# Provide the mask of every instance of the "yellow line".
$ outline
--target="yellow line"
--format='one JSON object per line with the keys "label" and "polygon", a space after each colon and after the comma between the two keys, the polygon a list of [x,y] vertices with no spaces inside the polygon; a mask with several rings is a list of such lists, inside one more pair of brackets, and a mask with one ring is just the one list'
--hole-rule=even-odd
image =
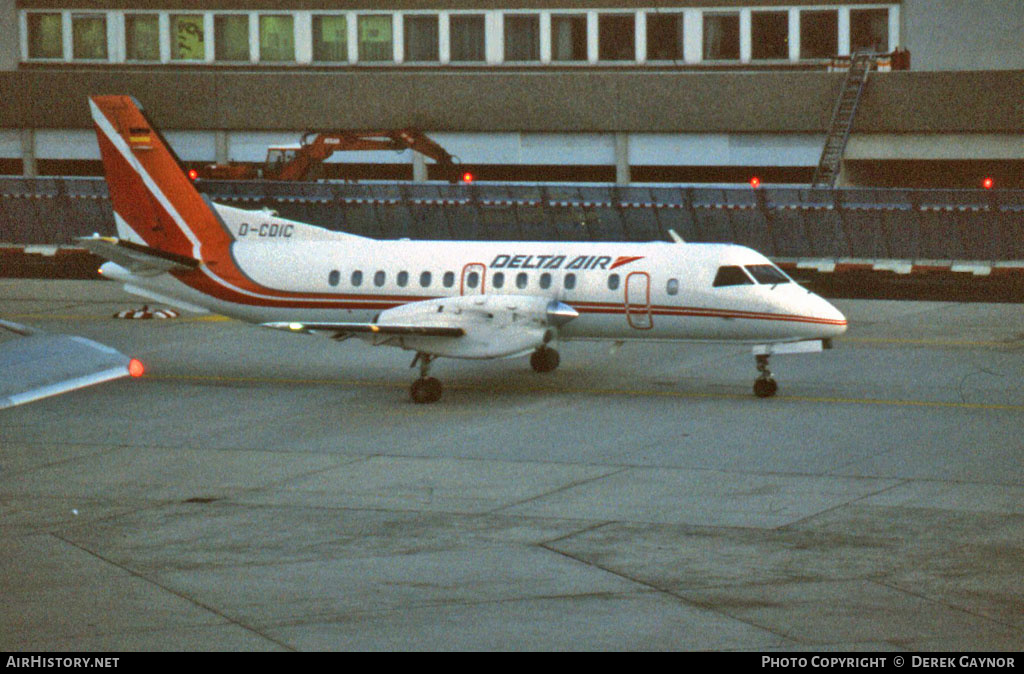
{"label": "yellow line", "polygon": [[894,338],[847,337],[835,339],[839,343],[890,344],[949,347],[973,347],[996,348],[1019,348],[1024,347],[1024,341],[1019,339],[1004,341],[978,341],[956,340]]}
{"label": "yellow line", "polygon": [[[111,315],[72,315],[50,314],[4,314],[3,316],[9,319],[40,320],[130,320],[128,319],[116,319]],[[190,322],[211,322],[230,321],[230,318],[224,316],[212,315],[207,315],[191,317],[182,317],[159,319],[133,319],[136,320],[167,321]]]}
{"label": "yellow line", "polygon": [[[792,402],[824,404],[881,405],[929,408],[994,410],[1024,412],[1024,405],[932,401],[898,400],[780,395],[773,399],[779,402]],[[527,392],[553,394],[575,394],[638,397],[662,397],[688,399],[753,400],[752,394],[727,394],[621,389],[575,388],[570,389],[538,386],[526,386],[517,388],[497,389],[509,392]],[[264,383],[347,386],[351,387],[404,388],[405,384],[377,381],[286,378],[228,377],[205,375],[145,375],[147,379],[208,382]],[[445,387],[452,390],[495,392],[494,386],[457,383],[446,383]]]}

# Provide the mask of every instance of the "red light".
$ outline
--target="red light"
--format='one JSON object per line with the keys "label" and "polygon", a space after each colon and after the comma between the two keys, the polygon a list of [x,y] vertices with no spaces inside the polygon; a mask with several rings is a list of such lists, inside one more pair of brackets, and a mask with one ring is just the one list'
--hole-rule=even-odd
{"label": "red light", "polygon": [[474,179],[474,175],[470,172],[465,172],[462,176],[462,181],[465,183],[472,183]]}
{"label": "red light", "polygon": [[985,189],[992,189],[994,186],[994,180],[990,177],[985,177],[982,182],[982,187]]}
{"label": "red light", "polygon": [[749,182],[752,188],[756,189],[760,186],[761,182],[759,177],[755,176],[751,178]]}
{"label": "red light", "polygon": [[194,169],[189,169],[187,174],[190,180],[195,181],[199,176],[198,171]]}
{"label": "red light", "polygon": [[131,376],[136,378],[141,377],[144,373],[144,367],[142,363],[138,359],[132,358],[128,365],[128,371]]}

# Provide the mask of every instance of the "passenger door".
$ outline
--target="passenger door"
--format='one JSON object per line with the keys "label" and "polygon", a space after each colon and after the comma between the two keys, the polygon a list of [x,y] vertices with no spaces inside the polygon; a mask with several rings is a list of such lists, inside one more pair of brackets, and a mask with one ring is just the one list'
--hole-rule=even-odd
{"label": "passenger door", "polygon": [[632,272],[626,277],[625,290],[625,306],[627,321],[632,328],[640,330],[647,330],[653,328],[653,321],[650,300],[650,275],[645,272]]}

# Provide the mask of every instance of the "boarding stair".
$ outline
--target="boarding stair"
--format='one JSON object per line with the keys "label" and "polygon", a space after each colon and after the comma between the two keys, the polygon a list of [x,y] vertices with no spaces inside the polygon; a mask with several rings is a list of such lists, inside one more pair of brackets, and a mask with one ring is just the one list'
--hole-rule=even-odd
{"label": "boarding stair", "polygon": [[828,133],[812,182],[813,187],[834,187],[840,171],[842,159],[872,64],[876,62],[876,55],[870,52],[857,52],[851,57],[849,70],[833,110]]}

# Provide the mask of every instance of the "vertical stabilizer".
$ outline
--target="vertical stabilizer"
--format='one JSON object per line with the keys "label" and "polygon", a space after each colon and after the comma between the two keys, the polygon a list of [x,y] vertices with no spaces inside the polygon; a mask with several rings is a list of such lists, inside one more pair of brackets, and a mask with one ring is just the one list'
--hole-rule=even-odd
{"label": "vertical stabilizer", "polygon": [[231,238],[208,203],[189,180],[178,158],[157,129],[152,125],[139,104],[131,96],[92,96],[90,103],[119,237],[175,254],[204,260],[219,257],[218,252],[228,250]]}

